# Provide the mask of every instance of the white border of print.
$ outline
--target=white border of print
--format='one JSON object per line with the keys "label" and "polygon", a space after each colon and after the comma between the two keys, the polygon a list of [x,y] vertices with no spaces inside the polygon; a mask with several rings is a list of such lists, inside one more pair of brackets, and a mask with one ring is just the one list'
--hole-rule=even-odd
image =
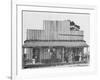
{"label": "white border of print", "polygon": [[[89,7],[67,5],[68,6],[62,5],[64,6],[60,5],[48,4],[49,5],[45,4],[40,4],[42,5],[29,3],[26,4],[13,2],[12,5],[13,9],[12,7],[12,55],[11,53],[12,58],[11,63],[12,63],[11,72],[12,79],[16,79],[17,80],[21,79],[22,80],[31,78],[29,79],[31,79],[47,77],[65,76],[76,75],[82,75],[95,74],[97,71],[97,65],[96,58],[97,60],[96,47],[96,43],[97,43],[95,39],[96,35],[95,33],[96,29],[96,9],[94,7],[88,6]],[[89,13],[90,15],[90,53],[91,55],[90,66],[84,67],[54,67],[47,68],[31,69],[22,69],[22,10],[32,10],[47,11],[45,10],[49,11],[64,12],[82,13]]]}

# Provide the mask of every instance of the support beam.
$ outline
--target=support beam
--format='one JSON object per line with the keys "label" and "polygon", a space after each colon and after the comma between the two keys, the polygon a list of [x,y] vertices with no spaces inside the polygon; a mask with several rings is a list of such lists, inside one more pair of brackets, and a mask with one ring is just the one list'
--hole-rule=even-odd
{"label": "support beam", "polygon": [[62,62],[64,62],[64,48],[62,48]]}

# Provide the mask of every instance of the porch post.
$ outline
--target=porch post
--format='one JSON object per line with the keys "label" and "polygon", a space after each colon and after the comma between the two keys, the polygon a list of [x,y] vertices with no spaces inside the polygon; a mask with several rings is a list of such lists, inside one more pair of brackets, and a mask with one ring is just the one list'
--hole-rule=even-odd
{"label": "porch post", "polygon": [[62,48],[62,62],[64,62],[64,48]]}
{"label": "porch post", "polygon": [[41,47],[39,47],[39,53],[38,54],[39,62],[39,64],[41,60],[40,59],[40,53]]}
{"label": "porch post", "polygon": [[79,62],[82,62],[83,50],[83,48],[79,48]]}
{"label": "porch post", "polygon": [[87,62],[89,62],[89,59],[90,55],[88,50],[88,46],[87,48],[87,54],[88,54],[87,58]]}
{"label": "porch post", "polygon": [[81,58],[81,62],[83,62],[83,58],[84,52],[84,47],[82,47],[82,53]]}
{"label": "porch post", "polygon": [[29,48],[29,59],[31,62],[32,58],[32,48]]}
{"label": "porch post", "polygon": [[73,63],[72,57],[73,53],[72,49],[70,47],[70,52],[68,61],[69,63]]}
{"label": "porch post", "polygon": [[24,68],[24,63],[25,65],[24,60],[24,46],[22,49],[22,68]]}

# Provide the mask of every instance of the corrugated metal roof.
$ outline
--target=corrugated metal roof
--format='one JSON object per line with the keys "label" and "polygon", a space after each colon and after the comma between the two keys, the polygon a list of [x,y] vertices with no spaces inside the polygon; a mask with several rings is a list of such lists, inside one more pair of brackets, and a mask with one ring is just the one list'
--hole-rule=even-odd
{"label": "corrugated metal roof", "polygon": [[81,41],[77,42],[79,41],[76,42],[72,41],[71,42],[67,41],[28,41],[24,43],[23,47],[37,47],[41,46],[39,47],[44,46],[44,47],[47,46],[58,46],[71,47],[87,47],[89,46],[85,43],[87,42]]}

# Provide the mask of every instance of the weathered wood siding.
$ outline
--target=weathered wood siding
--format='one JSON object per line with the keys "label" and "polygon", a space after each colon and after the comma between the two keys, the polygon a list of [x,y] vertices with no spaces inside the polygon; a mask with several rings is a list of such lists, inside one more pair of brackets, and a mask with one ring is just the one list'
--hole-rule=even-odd
{"label": "weathered wood siding", "polygon": [[70,31],[70,26],[69,21],[66,20],[62,21],[55,21],[45,20],[44,22],[43,20],[43,24],[44,30],[36,30],[28,29],[27,32],[27,39],[30,40],[83,40],[83,31]]}

